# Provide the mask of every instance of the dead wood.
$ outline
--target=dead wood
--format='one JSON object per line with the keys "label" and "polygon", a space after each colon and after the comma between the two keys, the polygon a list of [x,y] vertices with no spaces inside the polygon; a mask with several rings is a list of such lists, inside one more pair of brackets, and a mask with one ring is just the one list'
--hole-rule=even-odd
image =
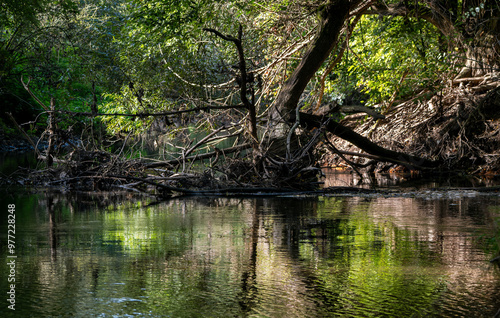
{"label": "dead wood", "polygon": [[[341,125],[361,136],[370,136],[370,140],[374,143],[396,151],[411,154],[416,154],[420,157],[429,158],[439,165],[434,168],[442,170],[466,170],[472,173],[480,173],[500,170],[500,156],[495,155],[497,151],[497,146],[500,142],[500,90],[496,76],[486,76],[486,83],[478,84],[480,80],[468,82],[467,86],[449,86],[433,93],[429,91],[420,93],[418,98],[413,98],[405,102],[400,102],[385,113],[386,120],[375,120],[371,118],[365,118],[360,122],[351,117],[347,120],[342,121]],[[354,163],[363,163],[353,155],[360,151],[362,144],[354,144],[340,136],[336,136],[331,139],[336,148],[344,154],[352,154]],[[342,160],[339,155],[327,150],[320,161],[326,165],[338,165]],[[378,164],[378,169],[384,169],[402,164],[395,161],[387,161],[387,164]],[[367,154],[381,156],[381,153],[365,151]],[[484,85],[490,85],[487,93],[483,93]],[[365,153],[358,157],[366,157]],[[393,159],[401,159],[397,157],[389,157]],[[341,128],[341,134],[345,131]]]}
{"label": "dead wood", "polygon": [[47,129],[48,135],[49,135],[48,139],[48,143],[46,159],[46,163],[48,167],[51,167],[53,162],[53,148],[54,150],[56,123],[55,116],[54,112],[55,106],[54,98],[51,98],[50,103],[50,108],[51,112],[49,116],[49,123]]}
{"label": "dead wood", "polygon": [[177,111],[156,112],[152,113],[148,112],[137,113],[133,114],[125,113],[109,113],[77,112],[62,110],[47,110],[47,113],[56,112],[56,113],[67,114],[76,116],[89,117],[134,117],[138,118],[157,117],[162,117],[182,114],[195,112],[215,110],[238,109],[247,108],[242,104],[235,105],[215,105],[196,107],[187,109],[175,110]]}
{"label": "dead wood", "polygon": [[365,113],[369,115],[375,119],[385,119],[385,115],[381,114],[374,109],[372,108],[361,105],[342,105],[340,109],[341,112],[350,113]]}
{"label": "dead wood", "polygon": [[199,147],[205,143],[212,137],[221,131],[225,129],[225,127],[223,126],[218,129],[215,130],[203,138],[193,146],[189,149],[183,154],[183,160],[185,160],[185,157],[190,155],[195,149]]}
{"label": "dead wood", "polygon": [[358,119],[368,115],[376,119],[385,119],[385,115],[382,114],[373,108],[361,105],[339,105],[335,103],[332,103],[325,105],[318,109],[311,112],[315,115],[322,116],[332,115],[331,116],[340,118],[342,114],[358,114],[356,115],[347,115],[346,117],[350,118],[354,118]]}
{"label": "dead wood", "polygon": [[[247,71],[246,62],[242,42],[242,25],[239,25],[238,34],[237,38],[225,35],[215,29],[206,28],[203,30],[213,33],[226,41],[229,41],[234,43],[236,47],[239,59],[238,67],[240,73],[239,78],[240,92],[240,98],[243,104],[248,110],[248,132],[250,136],[250,143],[252,144],[254,161],[259,151],[258,147],[259,143],[257,132],[257,119],[253,84],[254,80],[254,74]],[[251,100],[247,97],[249,92],[251,95]]]}
{"label": "dead wood", "polygon": [[[331,120],[327,122],[326,127],[327,131],[347,141],[368,153],[379,158],[383,161],[404,165],[412,169],[433,169],[438,167],[440,163],[438,162],[405,153],[384,148],[365,137],[357,133],[350,128],[334,121]],[[310,129],[313,127],[319,128],[323,123],[324,119],[321,117],[304,113],[301,113],[301,125]]]}
{"label": "dead wood", "polygon": [[8,112],[5,112],[18,130],[29,143],[30,143],[34,150],[37,155],[39,155],[39,152],[37,147],[33,141],[17,122],[13,116],[12,113]]}
{"label": "dead wood", "polygon": [[203,160],[211,158],[214,158],[219,155],[224,155],[229,154],[249,149],[253,146],[247,143],[248,144],[244,144],[222,149],[218,149],[214,151],[206,153],[189,156],[183,158],[181,157],[165,161],[161,161],[149,163],[146,163],[145,166],[147,168],[153,168],[177,165],[182,163],[184,161]]}
{"label": "dead wood", "polygon": [[29,81],[25,83],[22,74],[21,77],[21,82],[26,91],[30,94],[30,95],[41,107],[47,111],[48,111],[51,109],[45,105],[32,91],[29,87],[30,81],[31,81],[31,77],[27,80]]}
{"label": "dead wood", "polygon": [[197,192],[189,189],[176,187],[153,181],[146,178],[141,178],[132,176],[118,175],[109,175],[101,178],[105,178],[117,179],[132,180],[140,182],[136,184],[145,183],[146,183],[154,186],[161,189],[162,190],[164,190],[172,192],[177,192],[185,194],[193,194]]}

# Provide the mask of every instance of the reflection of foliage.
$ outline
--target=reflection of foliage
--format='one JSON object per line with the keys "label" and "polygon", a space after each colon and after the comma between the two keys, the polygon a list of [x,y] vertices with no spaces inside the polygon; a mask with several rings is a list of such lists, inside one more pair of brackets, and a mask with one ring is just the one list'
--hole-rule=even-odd
{"label": "reflection of foliage", "polygon": [[[368,205],[356,205],[348,215],[338,206],[344,201],[340,199],[329,199],[318,208],[318,216],[323,220],[322,224],[309,230],[305,238],[308,243],[301,246],[301,257],[317,268],[318,292],[330,298],[335,295],[335,300],[330,300],[328,312],[346,315],[371,315],[376,314],[392,316],[409,316],[417,312],[423,313],[429,311],[442,292],[445,283],[439,273],[434,273],[427,270],[435,260],[432,253],[425,245],[414,240],[414,234],[408,230],[399,229],[389,222],[374,223],[366,217]],[[324,254],[318,254],[317,250],[320,245]],[[419,264],[414,267],[408,264]]]}
{"label": "reflection of foliage", "polygon": [[161,224],[153,224],[150,215],[155,211],[147,208],[135,208],[140,210],[135,213],[127,213],[127,211],[133,207],[127,207],[126,210],[119,209],[106,213],[105,223],[107,224],[106,229],[102,237],[102,244],[110,246],[120,246],[120,250],[127,254],[139,256],[145,254],[150,256],[175,255],[182,255],[182,251],[186,248],[188,240],[184,231],[185,227],[174,215],[169,217],[169,212],[161,219]]}
{"label": "reflection of foliage", "polygon": [[[64,195],[10,198],[18,207],[20,236],[19,259],[23,258],[19,289],[23,297],[38,299],[36,306],[23,306],[27,316],[70,316],[125,315],[193,317],[249,316],[257,312],[263,315],[290,317],[317,316],[376,316],[399,317],[434,314],[445,286],[440,257],[431,250],[427,235],[422,236],[414,230],[399,226],[383,213],[375,217],[369,214],[388,206],[366,198],[274,199],[198,199],[174,200],[151,206],[149,200],[131,202],[125,198],[115,201],[105,197],[95,198],[84,196],[68,198]],[[49,201],[53,203],[52,226],[48,212]],[[464,269],[453,262],[452,274]],[[456,283],[462,289],[464,281],[461,277]],[[51,247],[56,249],[56,256],[51,255]],[[0,270],[7,270],[3,262]],[[478,287],[478,280],[471,283]]]}

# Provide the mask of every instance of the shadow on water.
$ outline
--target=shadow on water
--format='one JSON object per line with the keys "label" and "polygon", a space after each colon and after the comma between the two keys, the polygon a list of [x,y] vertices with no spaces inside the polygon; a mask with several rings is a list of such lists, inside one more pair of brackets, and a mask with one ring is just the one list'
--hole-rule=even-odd
{"label": "shadow on water", "polygon": [[[500,217],[499,196],[429,197],[335,197],[258,199],[238,198],[195,198],[168,201],[152,205],[150,199],[138,200],[124,197],[45,193],[36,195],[14,194],[0,199],[2,206],[16,204],[16,316],[2,307],[2,316],[65,317],[260,317],[363,317],[372,316],[395,317],[492,317],[500,307],[500,273],[498,267],[490,263],[492,252],[487,249],[493,234],[491,226],[492,215]],[[5,291],[9,288],[7,280],[1,279],[0,288]],[[0,225],[5,228],[7,217],[3,211]],[[5,262],[0,265],[0,271],[5,274],[8,270]],[[4,260],[8,252],[6,246],[2,245]],[[4,243],[7,233],[0,233]]]}

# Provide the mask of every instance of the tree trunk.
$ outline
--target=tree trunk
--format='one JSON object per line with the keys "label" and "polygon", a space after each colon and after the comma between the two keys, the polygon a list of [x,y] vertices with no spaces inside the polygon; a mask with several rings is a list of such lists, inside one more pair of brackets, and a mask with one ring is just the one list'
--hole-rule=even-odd
{"label": "tree trunk", "polygon": [[490,27],[488,30],[477,31],[482,34],[482,36],[475,38],[472,43],[466,47],[466,59],[464,68],[468,75],[462,77],[477,77],[500,70],[500,43],[498,39],[500,36],[500,25],[498,18],[486,24]]}
{"label": "tree trunk", "polygon": [[[326,125],[326,130],[362,149],[369,154],[379,157],[381,161],[390,162],[406,166],[410,169],[431,169],[439,166],[439,162],[387,149],[380,146],[374,143],[367,138],[357,133],[348,127],[342,125],[332,120],[330,120]],[[311,128],[320,128],[322,125],[322,117],[305,113],[300,113],[300,120],[301,126]]]}
{"label": "tree trunk", "polygon": [[500,37],[500,9],[498,1],[476,1],[468,0],[464,2],[464,14],[470,15],[465,20],[464,26],[460,30],[467,44],[466,59],[465,67],[470,68],[472,77],[480,76],[500,70],[500,43],[498,40]]}
{"label": "tree trunk", "polygon": [[294,117],[296,108],[300,98],[305,88],[322,64],[328,57],[333,49],[337,44],[342,27],[349,16],[349,12],[351,8],[351,4],[349,0],[339,0],[327,5],[320,13],[319,29],[316,38],[305,54],[300,63],[289,78],[284,84],[276,100],[276,106],[286,121]]}
{"label": "tree trunk", "polygon": [[[348,0],[338,0],[326,6],[321,12],[320,26],[315,40],[306,52],[301,61],[290,77],[284,84],[276,100],[276,106],[284,121],[290,123],[295,121],[296,108],[300,98],[304,90],[311,79],[337,45],[342,29],[349,16],[350,11],[356,4]],[[418,169],[436,167],[438,163],[425,159],[386,149],[375,144],[365,137],[360,135],[352,130],[333,121],[330,121],[327,126],[327,130],[359,147],[368,153],[382,158],[386,161],[409,166],[409,167]],[[321,117],[302,113],[299,116],[302,127],[312,128],[321,126]],[[360,9],[358,14],[361,14],[364,9]]]}
{"label": "tree trunk", "polygon": [[[405,1],[395,5],[376,5],[368,12],[372,14],[410,16],[426,20],[434,25],[449,39],[449,45],[463,48],[468,52],[463,65],[470,70],[470,75],[479,75],[497,70],[499,66],[499,42],[497,41],[500,29],[498,21],[498,7],[486,4],[487,7],[476,8],[477,3],[465,0],[462,4],[464,8],[459,8],[459,1],[453,0],[438,0],[434,1],[417,1],[411,2]],[[284,84],[276,100],[275,104],[280,117],[273,117],[273,123],[280,119],[291,125],[295,122],[296,109],[305,88],[320,67],[337,45],[344,24],[349,17],[349,13],[357,4],[347,0],[336,0],[328,3],[320,13],[318,33],[314,41],[304,55],[301,61],[290,77]],[[327,124],[326,129],[339,137],[352,143],[368,153],[382,158],[386,161],[406,165],[411,168],[423,169],[439,167],[439,162],[414,156],[383,148],[350,129],[331,120]],[[301,126],[311,128],[321,126],[321,118],[307,114],[299,114]],[[462,21],[458,16],[459,12],[464,15],[465,10],[469,10],[472,18],[462,25],[455,23]],[[357,14],[363,14],[366,10],[359,8]]]}

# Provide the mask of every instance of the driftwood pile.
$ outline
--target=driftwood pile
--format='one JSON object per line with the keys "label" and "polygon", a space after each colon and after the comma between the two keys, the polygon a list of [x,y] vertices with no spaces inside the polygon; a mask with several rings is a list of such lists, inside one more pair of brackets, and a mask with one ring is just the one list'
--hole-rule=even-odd
{"label": "driftwood pile", "polygon": [[[490,74],[479,78],[464,78],[456,80],[439,89],[424,89],[409,100],[402,102],[393,101],[381,107],[385,119],[368,118],[357,115],[345,117],[341,123],[352,128],[357,132],[386,148],[416,155],[441,162],[440,170],[464,170],[468,173],[496,175],[500,175],[500,80],[498,76]],[[332,136],[329,141],[336,146],[335,152],[326,144],[322,150],[323,154],[321,161],[324,165],[345,165],[347,160],[353,167],[371,165],[371,169],[381,171],[398,168],[396,164],[384,164],[371,160],[370,156],[350,144],[339,138]]]}
{"label": "driftwood pile", "polygon": [[[233,147],[226,152],[218,149],[214,152],[190,156],[182,156],[176,159],[163,161],[143,158],[129,160],[121,151],[117,154],[99,150],[87,150],[80,146],[73,145],[73,149],[57,156],[53,154],[49,164],[47,157],[48,148],[44,153],[39,153],[39,158],[46,164],[34,170],[27,170],[21,175],[14,175],[8,180],[2,180],[9,184],[21,184],[26,186],[55,188],[66,191],[126,191],[155,196],[161,199],[182,195],[264,195],[318,190],[318,175],[322,172],[311,165],[313,161],[304,147],[295,151],[296,155],[288,160],[267,152],[260,157],[257,167],[251,157],[245,157],[245,153],[233,154],[237,151],[245,150],[249,146]],[[211,157],[212,161],[207,162],[202,160]]]}
{"label": "driftwood pile", "polygon": [[[43,168],[30,171],[26,177],[15,180],[26,185],[56,187],[71,190],[94,191],[125,190],[165,198],[177,195],[222,194],[254,194],[302,192],[315,192],[319,189],[318,177],[321,173],[318,165],[337,166],[347,163],[357,170],[362,167],[374,170],[384,171],[398,166],[398,158],[389,158],[391,154],[408,154],[441,164],[430,168],[440,170],[468,170],[473,173],[489,173],[497,176],[500,172],[500,81],[497,75],[491,74],[485,77],[457,79],[438,89],[424,89],[409,100],[402,102],[391,100],[368,118],[364,115],[347,115],[339,125],[332,118],[302,113],[298,116],[298,107],[295,123],[286,137],[244,143],[222,150],[215,148],[213,152],[201,153],[194,151],[201,146],[217,139],[235,136],[227,126],[220,127],[195,144],[184,150],[181,155],[172,160],[156,161],[144,159],[128,159],[122,155],[123,149],[117,154],[99,150],[86,148],[80,144],[71,142],[57,126],[55,103],[52,99],[50,105],[40,103],[48,115],[48,125],[45,134],[48,140],[46,152],[37,154],[47,165]],[[348,126],[366,140],[360,140],[371,147],[384,147],[385,158],[366,153],[342,139],[332,135],[327,131],[348,132]],[[293,134],[303,121],[317,129],[304,129],[297,135]],[[65,142],[71,149],[64,154],[59,153]],[[188,169],[194,160],[199,163],[196,169]],[[30,140],[20,126],[16,124],[20,131]],[[98,116],[98,113],[78,115]],[[323,156],[318,163],[318,153]],[[349,111],[342,108],[336,112]],[[27,84],[23,83],[32,95]]]}

